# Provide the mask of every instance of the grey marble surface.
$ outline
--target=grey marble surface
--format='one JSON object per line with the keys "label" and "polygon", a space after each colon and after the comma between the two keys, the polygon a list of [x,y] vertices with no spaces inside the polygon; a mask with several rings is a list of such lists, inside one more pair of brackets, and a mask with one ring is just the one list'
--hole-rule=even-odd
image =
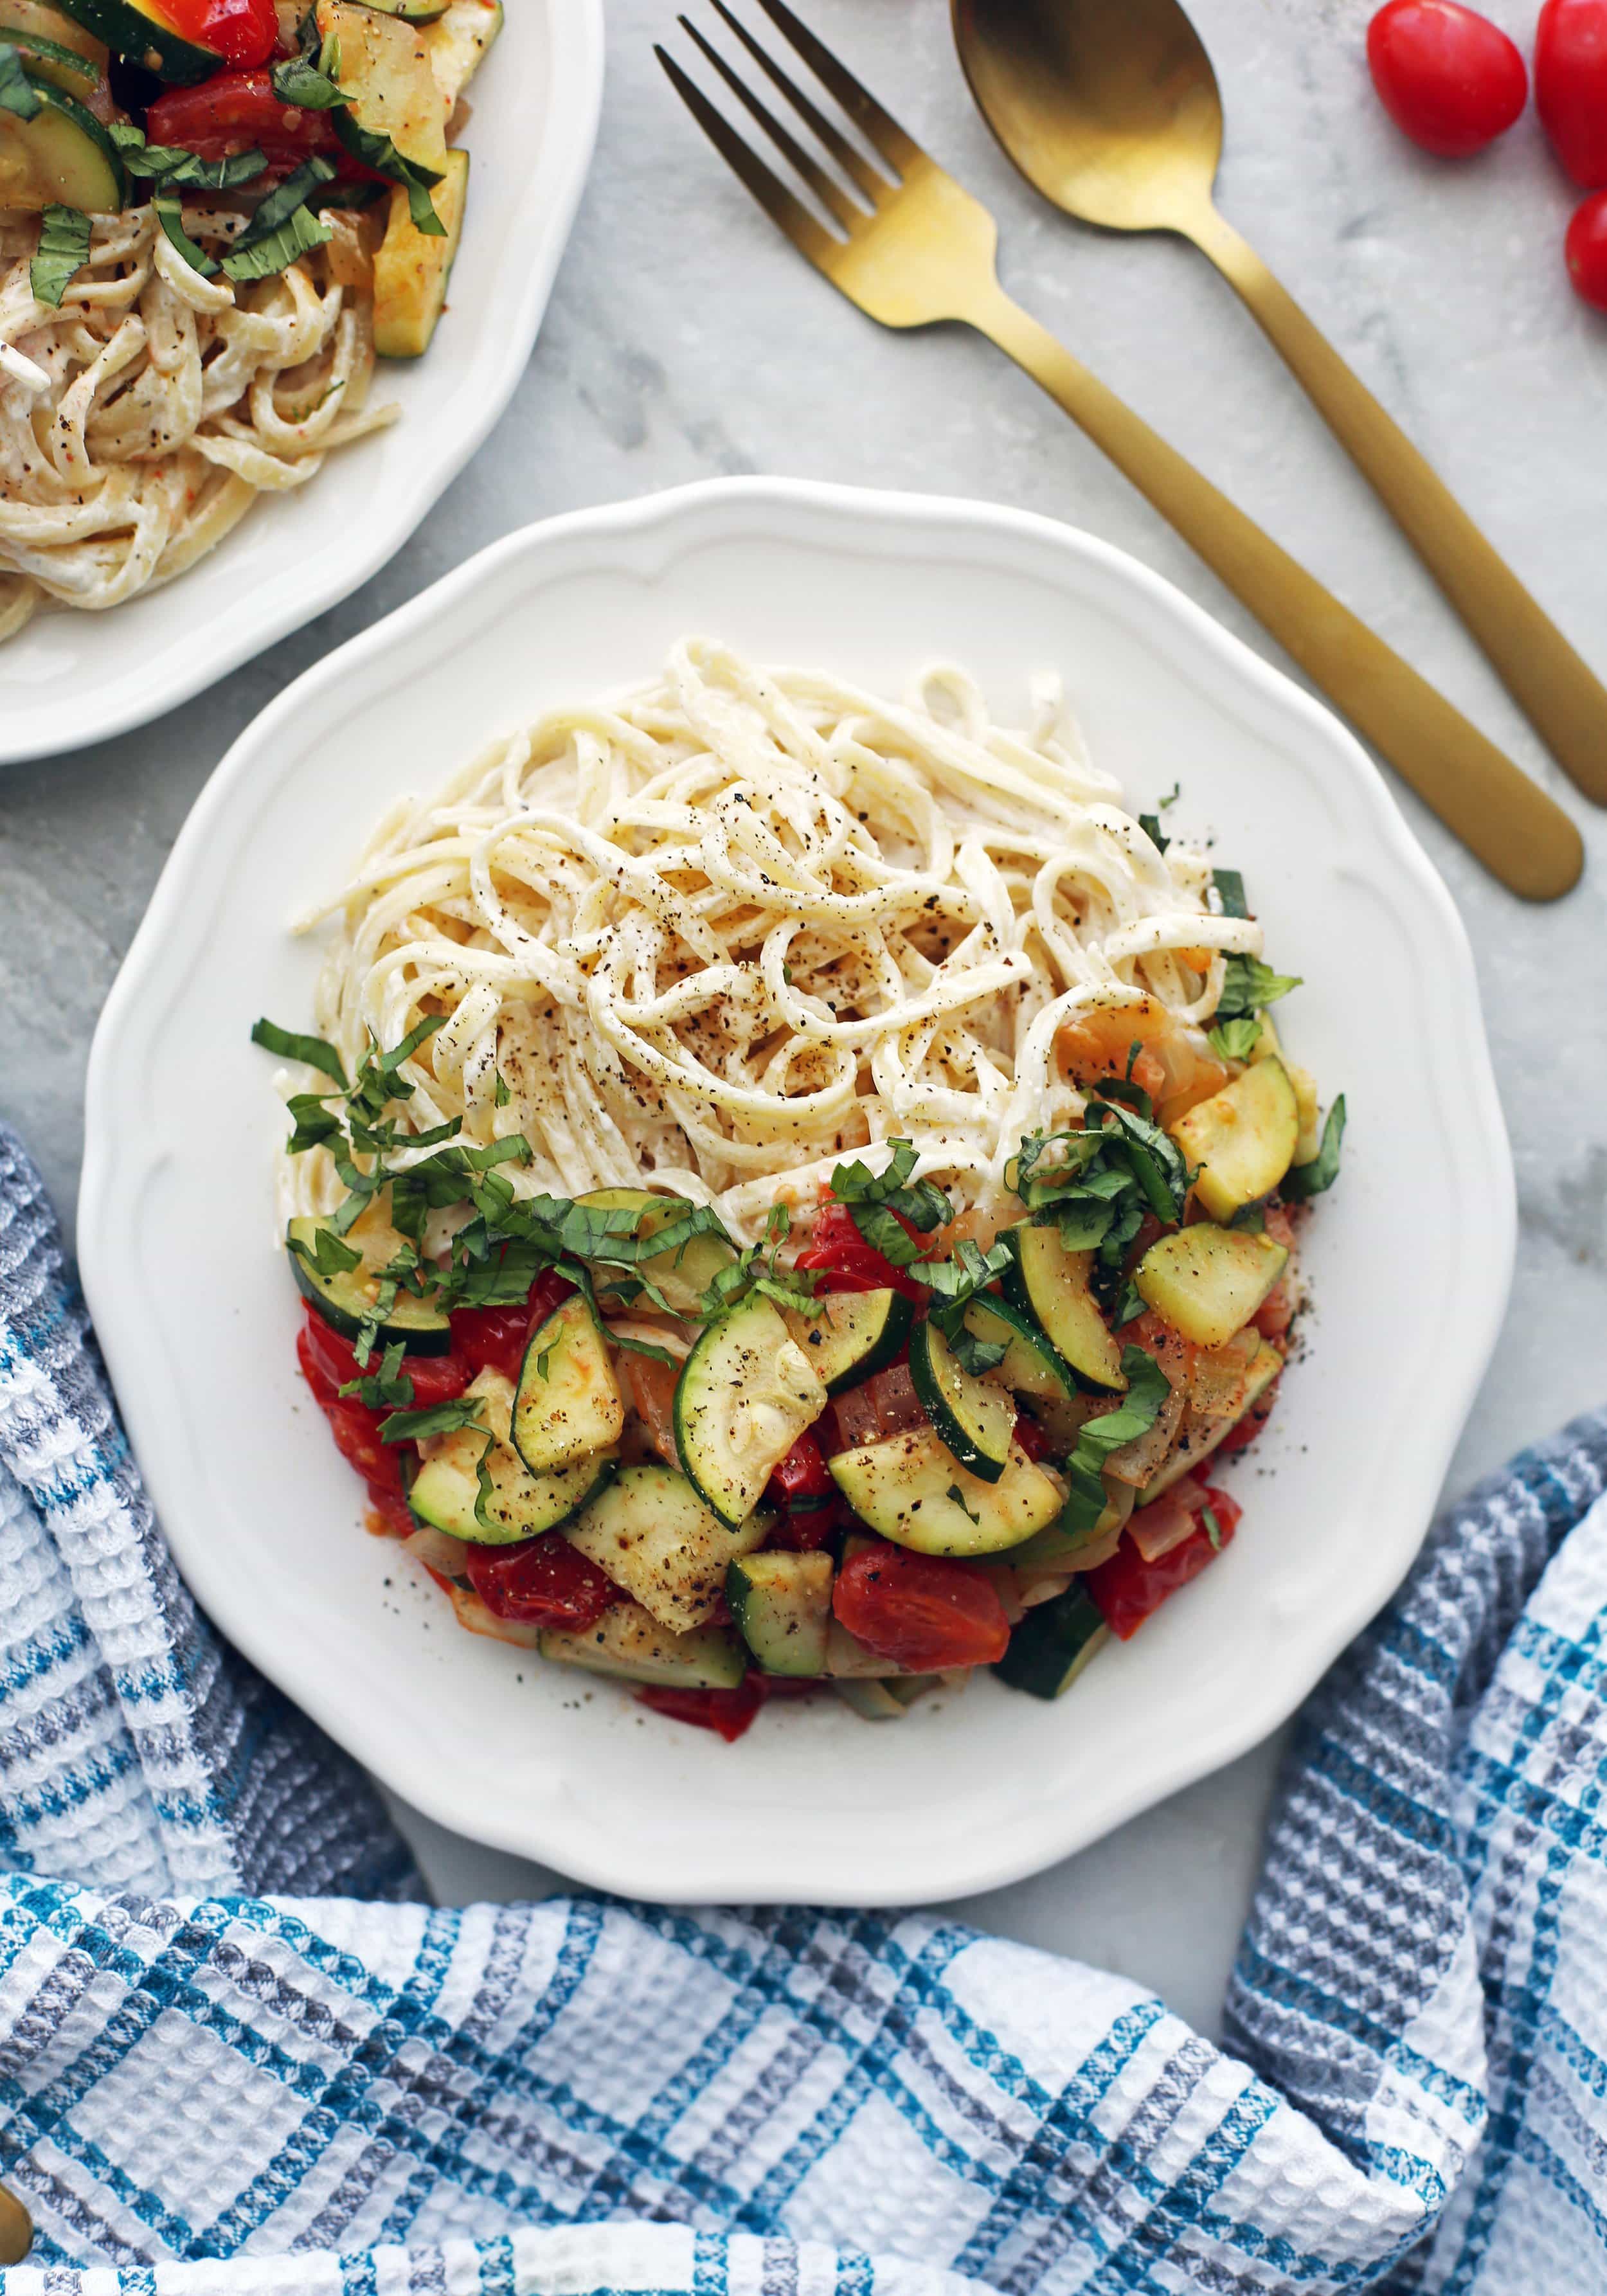
{"label": "grey marble surface", "polygon": [[[788,251],[681,114],[650,52],[674,30],[671,0],[609,0],[609,84],[595,166],[540,344],[511,410],[424,529],[381,574],[339,608],[163,721],[90,751],[0,773],[0,1111],[22,1128],[70,1219],[80,1154],[84,1063],[97,1012],[187,808],[234,734],[302,668],[514,524],[711,472],[775,472],[991,497],[1065,518],[1129,549],[1266,652],[1257,628],[1069,424],[987,346],[955,331],[893,337],[858,316]],[[1229,108],[1221,202],[1460,492],[1579,646],[1607,666],[1607,325],[1570,297],[1560,256],[1570,198],[1529,116],[1496,151],[1469,165],[1434,163],[1404,145],[1375,107],[1360,58],[1370,0],[1194,0]],[[1552,789],[1568,794],[1474,649],[1226,289],[1179,242],[1100,237],[1066,223],[1018,184],[967,104],[940,0],[804,0],[811,20],[999,215],[1005,283]],[[1451,1472],[1457,1488],[1607,1389],[1607,1015],[1600,873],[1560,907],[1529,911],[1508,898],[1405,795],[1402,805],[1450,885],[1472,939],[1520,1178],[1523,1222],[1518,1278],[1501,1346]],[[983,1923],[1129,1971],[1211,2030],[1254,1868],[1276,1750],[1266,1746],[1051,1874],[968,1906]],[[443,1897],[513,1896],[550,1878],[407,1818]],[[1607,866],[1607,820],[1573,799],[1598,873]],[[1490,0],[1489,12],[1526,39],[1533,0]]]}

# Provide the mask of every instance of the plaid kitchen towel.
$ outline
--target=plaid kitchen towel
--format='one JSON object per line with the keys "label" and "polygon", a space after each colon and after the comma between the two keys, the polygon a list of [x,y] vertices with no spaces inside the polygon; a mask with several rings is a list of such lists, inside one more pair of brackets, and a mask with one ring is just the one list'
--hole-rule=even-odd
{"label": "plaid kitchen towel", "polygon": [[1600,1642],[1607,1553],[1607,1416],[1584,1420],[1478,1491],[1438,1526],[1407,1587],[1312,1702],[1292,1756],[1218,2050],[1124,1980],[919,1915],[635,1908],[594,1898],[440,1912],[408,1900],[406,1859],[362,1780],[209,1631],[171,1570],[127,1453],[37,1179],[13,1142],[0,1139],[0,2170],[38,2227],[33,2259],[3,2277],[7,2296],[578,2295],[606,2290],[665,2296],[1071,2296],[1071,2292],[1412,2290],[1554,2296],[1607,2290],[1607,1722]]}

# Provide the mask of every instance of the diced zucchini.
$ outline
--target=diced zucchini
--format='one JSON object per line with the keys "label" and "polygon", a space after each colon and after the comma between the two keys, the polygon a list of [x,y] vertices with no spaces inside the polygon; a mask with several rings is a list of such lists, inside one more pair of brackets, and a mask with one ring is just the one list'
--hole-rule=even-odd
{"label": "diced zucchini", "polygon": [[339,85],[349,97],[357,125],[371,133],[386,135],[404,157],[439,175],[446,167],[445,125],[449,107],[435,78],[429,45],[439,28],[424,29],[349,0],[316,0],[316,23],[324,42],[334,42],[339,62]]}
{"label": "diced zucchini", "polygon": [[398,17],[410,23],[430,25],[436,23],[447,12],[449,0],[364,0],[364,4],[383,13]]}
{"label": "diced zucchini", "polygon": [[26,121],[9,109],[0,108],[0,207],[38,214],[57,202],[89,214],[112,213],[122,205],[127,182],[117,150],[99,119],[65,89],[30,69],[22,75],[40,103],[38,111]]}
{"label": "diced zucchini", "polygon": [[[488,1449],[486,1433],[471,1426],[433,1440],[408,1493],[409,1506],[420,1521],[471,1544],[504,1545],[537,1536],[568,1520],[603,1488],[618,1464],[612,1452],[596,1452],[555,1472],[532,1475],[508,1441],[515,1390],[504,1375],[488,1366],[472,1382],[466,1394],[481,1399],[481,1416],[493,1439]],[[482,1497],[479,1470],[482,1459],[492,1488]]]}
{"label": "diced zucchini", "polygon": [[1141,1495],[1139,1505],[1148,1505],[1185,1474],[1199,1467],[1226,1439],[1234,1427],[1240,1426],[1284,1368],[1284,1358],[1274,1346],[1262,1342],[1247,1374],[1243,1405],[1234,1418],[1216,1423],[1202,1423],[1191,1414],[1185,1425],[1177,1451]]}
{"label": "diced zucchini", "polygon": [[1201,1203],[1215,1220],[1226,1220],[1243,1207],[1272,1193],[1289,1168],[1300,1137],[1300,1119],[1295,1091],[1282,1061],[1272,1056],[1251,1064],[1220,1091],[1197,1105],[1168,1128],[1190,1164],[1198,1168],[1195,1188]]}
{"label": "diced zucchini", "polygon": [[1037,1321],[1005,1298],[992,1294],[974,1301],[965,1311],[965,1326],[979,1341],[1004,1346],[1006,1351],[996,1375],[1011,1391],[1046,1402],[1056,1402],[1076,1391],[1072,1373]]}
{"label": "diced zucchini", "polygon": [[794,1677],[816,1677],[826,1672],[834,1573],[831,1557],[824,1553],[764,1553],[733,1561],[726,1572],[726,1595],[735,1625],[759,1668],[767,1674]]}
{"label": "diced zucchini", "polygon": [[815,1316],[786,1311],[787,1324],[831,1397],[869,1377],[896,1357],[909,1333],[914,1312],[911,1301],[890,1288],[858,1293],[825,1294],[821,1301],[822,1313]]}
{"label": "diced zucchini", "polygon": [[503,28],[504,15],[502,0],[451,0],[440,21],[431,27],[426,39],[432,70],[448,116]]}
{"label": "diced zucchini", "polygon": [[154,0],[57,0],[61,10],[117,54],[151,71],[172,86],[188,86],[209,78],[223,68],[223,53],[181,33]]}
{"label": "diced zucchini", "polygon": [[684,1476],[668,1465],[644,1464],[627,1467],[566,1530],[568,1540],[663,1626],[676,1633],[687,1633],[704,1624],[715,1610],[734,1561],[760,1545],[773,1520],[758,1511],[739,1528],[732,1529],[712,1514]]}
{"label": "diced zucchini", "polygon": [[[723,1236],[709,1233],[664,1254],[645,1259],[637,1271],[659,1290],[673,1312],[685,1316],[698,1313],[706,1287],[737,1257],[734,1246]],[[597,1210],[634,1211],[639,1216],[633,1234],[644,1238],[672,1226],[694,1208],[685,1198],[640,1190],[619,1188],[594,1191],[576,1200],[581,1206]],[[644,1298],[644,1308],[656,1304]],[[439,211],[441,194],[435,194]]]}
{"label": "diced zucchini", "polygon": [[1004,1277],[1005,1294],[1022,1313],[1034,1319],[1074,1373],[1102,1388],[1124,1390],[1127,1382],[1121,1370],[1121,1346],[1106,1324],[1091,1289],[1092,1252],[1068,1250],[1054,1227],[1023,1224],[1006,1232],[1013,1259]]}
{"label": "diced zucchini", "polygon": [[747,1671],[747,1652],[740,1639],[727,1628],[707,1627],[680,1635],[662,1628],[646,1610],[632,1602],[612,1605],[594,1626],[576,1634],[543,1629],[539,1644],[540,1656],[553,1662],[576,1666],[605,1676],[652,1686],[696,1688],[736,1688]]}
{"label": "diced zucchini", "polygon": [[[347,1340],[356,1340],[378,1296],[381,1273],[406,1247],[405,1239],[390,1226],[377,1205],[369,1206],[339,1241],[362,1255],[359,1266],[346,1271],[323,1275],[304,1254],[316,1251],[318,1230],[332,1226],[328,1219],[312,1217],[295,1218],[288,1224],[287,1241],[290,1250],[291,1266],[298,1286],[332,1328]],[[448,1317],[430,1301],[400,1290],[390,1311],[379,1325],[376,1345],[381,1350],[399,1341],[411,1352],[427,1356],[449,1352],[452,1337]]]}
{"label": "diced zucchini", "polygon": [[1009,1457],[1017,1410],[1007,1389],[966,1372],[935,1324],[929,1319],[918,1327],[910,1341],[909,1364],[916,1395],[938,1434],[958,1464],[986,1482],[997,1482]]}
{"label": "diced zucchini", "polygon": [[677,1453],[683,1470],[709,1506],[726,1524],[739,1525],[754,1511],[776,1465],[825,1406],[825,1390],[774,1304],[754,1292],[727,1314],[705,1328],[684,1364],[674,1397],[673,1417]]}
{"label": "diced zucchini", "polygon": [[0,0],[0,43],[14,47],[29,72],[81,97],[93,89],[106,77],[109,56],[106,45],[45,0]]}
{"label": "diced zucchini", "polygon": [[1001,1478],[988,1483],[960,1467],[933,1429],[919,1428],[832,1458],[828,1463],[833,1480],[860,1520],[885,1538],[919,1552],[947,1555],[977,1555],[1015,1546],[1056,1518],[1062,1504],[1060,1487],[1013,1443]]}
{"label": "diced zucchini", "polygon": [[1065,1693],[1109,1637],[1110,1631],[1091,1596],[1081,1587],[1072,1586],[1062,1595],[1032,1608],[1013,1632],[1007,1651],[993,1669],[1008,1685],[1042,1699],[1053,1700]]}
{"label": "diced zucchini", "polygon": [[1200,1223],[1176,1231],[1154,1243],[1140,1263],[1134,1280],[1143,1300],[1188,1341],[1207,1349],[1224,1346],[1250,1320],[1276,1283],[1288,1260],[1288,1250],[1265,1234]]}
{"label": "diced zucchini", "polygon": [[380,356],[395,358],[417,357],[427,350],[444,308],[449,275],[461,241],[470,166],[468,152],[454,147],[447,152],[443,179],[430,193],[445,236],[431,236],[419,231],[411,219],[406,187],[391,185],[386,234],[373,260],[373,324],[375,350]]}
{"label": "diced zucchini", "polygon": [[576,1293],[566,1300],[534,1330],[526,1345],[512,1414],[512,1441],[532,1474],[543,1474],[616,1444],[625,1424],[624,1405],[609,1357],[605,1337],[586,1298]]}

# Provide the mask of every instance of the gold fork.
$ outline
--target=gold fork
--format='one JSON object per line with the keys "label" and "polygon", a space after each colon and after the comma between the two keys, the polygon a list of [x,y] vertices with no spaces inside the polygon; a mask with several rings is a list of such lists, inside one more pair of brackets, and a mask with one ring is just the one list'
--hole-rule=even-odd
{"label": "gold fork", "polygon": [[681,26],[838,227],[830,230],[774,171],[660,45],[654,52],[700,126],[772,219],[818,270],[873,319],[898,329],[957,320],[980,331],[1024,369],[1103,451],[1491,873],[1514,892],[1534,900],[1556,898],[1577,883],[1583,864],[1582,839],[1570,819],[1455,708],[1004,292],[996,274],[996,224],[989,212],[926,152],[781,0],[758,4],[884,164],[871,163],[721,0],[710,4],[847,183],[825,168],[685,15]]}

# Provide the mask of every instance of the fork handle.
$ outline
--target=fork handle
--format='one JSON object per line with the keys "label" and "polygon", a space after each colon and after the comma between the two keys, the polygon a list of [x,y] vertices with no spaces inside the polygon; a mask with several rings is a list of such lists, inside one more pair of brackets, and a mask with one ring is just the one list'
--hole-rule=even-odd
{"label": "fork handle", "polygon": [[1417,449],[1246,242],[1213,208],[1184,227],[1231,284],[1395,519],[1547,746],[1579,789],[1597,804],[1607,804],[1607,692]]}
{"label": "fork handle", "polygon": [[1558,898],[1576,884],[1583,865],[1583,840],[1570,818],[1480,731],[995,283],[959,315],[996,343],[1054,399],[1185,540],[1333,702],[1393,765],[1442,822],[1513,891],[1534,901]]}

